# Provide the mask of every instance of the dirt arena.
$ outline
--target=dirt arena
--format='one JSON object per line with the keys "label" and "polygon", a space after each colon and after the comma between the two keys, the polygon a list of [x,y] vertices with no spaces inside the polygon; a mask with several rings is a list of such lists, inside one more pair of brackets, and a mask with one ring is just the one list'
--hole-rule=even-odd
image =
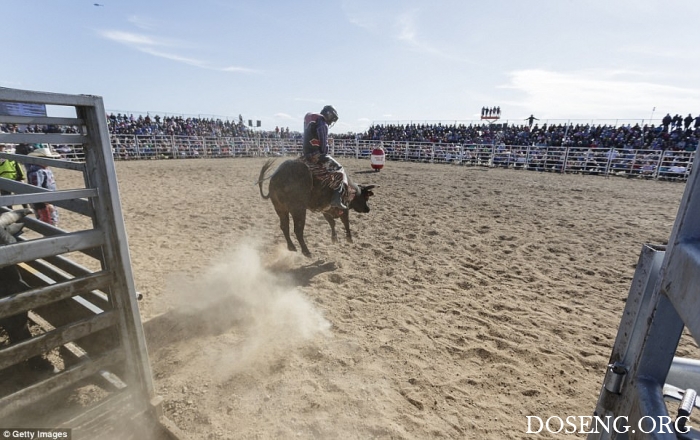
{"label": "dirt arena", "polygon": [[354,181],[380,185],[371,201],[372,213],[350,215],[355,242],[331,244],[329,227],[319,214],[309,214],[305,233],[313,258],[287,252],[271,202],[261,199],[256,182],[263,159],[120,162],[116,165],[136,285],[145,298],[140,302],[157,393],[163,397],[166,416],[193,439],[416,439],[439,438],[472,439],[548,438],[526,434],[526,416],[589,415],[593,412],[642,243],[666,244],[684,188],[682,183],[441,165],[389,162],[379,174],[371,171],[369,161],[342,159]]}

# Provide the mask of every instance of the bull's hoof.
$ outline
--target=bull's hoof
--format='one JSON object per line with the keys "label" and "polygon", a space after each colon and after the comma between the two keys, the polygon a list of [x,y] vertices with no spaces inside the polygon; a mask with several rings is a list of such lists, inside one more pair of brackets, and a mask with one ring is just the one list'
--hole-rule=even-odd
{"label": "bull's hoof", "polygon": [[337,244],[339,240],[338,240],[337,236],[332,236],[331,239],[332,239],[332,243],[336,244],[336,242]]}
{"label": "bull's hoof", "polygon": [[297,251],[296,247],[292,244],[289,244],[288,246],[288,250],[292,252],[297,252]]}
{"label": "bull's hoof", "polygon": [[346,236],[346,242],[351,243],[353,243],[353,238],[350,236]]}
{"label": "bull's hoof", "polygon": [[312,254],[311,253],[307,248],[306,250],[302,250],[303,255],[306,257],[311,258]]}

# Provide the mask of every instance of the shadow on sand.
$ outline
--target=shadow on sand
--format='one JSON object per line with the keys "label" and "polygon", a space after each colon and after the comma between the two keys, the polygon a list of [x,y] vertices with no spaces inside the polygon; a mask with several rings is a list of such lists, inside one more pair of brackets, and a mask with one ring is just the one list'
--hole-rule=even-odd
{"label": "shadow on sand", "polygon": [[318,260],[307,265],[296,268],[286,268],[272,267],[268,268],[272,273],[286,276],[292,280],[295,286],[308,286],[313,278],[318,275],[326,272],[335,271],[337,267],[335,262],[325,262],[322,260]]}

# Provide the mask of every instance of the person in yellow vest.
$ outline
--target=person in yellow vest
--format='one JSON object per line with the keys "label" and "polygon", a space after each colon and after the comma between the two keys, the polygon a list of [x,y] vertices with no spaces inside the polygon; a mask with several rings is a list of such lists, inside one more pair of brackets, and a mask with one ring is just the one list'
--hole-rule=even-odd
{"label": "person in yellow vest", "polygon": [[[12,180],[21,182],[25,179],[25,175],[24,171],[19,163],[13,160],[2,158],[0,158],[0,177],[5,178]],[[0,144],[0,152],[6,152],[6,144]],[[8,195],[12,193],[5,190],[0,190],[0,195]],[[9,209],[12,209],[12,206],[8,206]]]}

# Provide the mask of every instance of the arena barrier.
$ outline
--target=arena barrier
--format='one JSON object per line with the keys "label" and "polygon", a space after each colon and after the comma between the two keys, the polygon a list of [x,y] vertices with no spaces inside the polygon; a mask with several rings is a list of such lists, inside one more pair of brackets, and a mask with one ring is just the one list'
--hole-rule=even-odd
{"label": "arena barrier", "polygon": [[[330,147],[332,155],[339,158],[348,157],[370,160],[372,150],[379,146],[383,147],[388,161],[398,161],[471,166],[498,167],[534,171],[632,177],[686,181],[693,165],[694,151],[654,150],[565,147],[470,144],[456,144],[413,142],[385,142],[339,139],[332,139]],[[171,136],[155,135],[110,135],[114,160],[209,158],[227,158],[293,156],[300,155],[302,150],[301,139],[291,138]],[[80,150],[66,149],[66,158],[80,157]]]}
{"label": "arena barrier", "polygon": [[[0,196],[0,213],[8,211],[8,205],[19,209],[23,204],[52,203],[62,217],[57,228],[27,216],[23,221],[25,228],[17,243],[0,246],[0,268],[16,264],[30,289],[20,293],[0,298],[0,319],[28,311],[32,338],[10,344],[0,344],[0,427],[5,428],[46,428],[71,430],[73,439],[173,439],[183,436],[162,414],[160,398],[155,394],[133,278],[117,183],[102,99],[96,96],[55,94],[0,88],[0,104],[10,107],[23,105],[60,106],[76,114],[72,117],[0,116],[0,123],[60,127],[71,127],[70,134],[55,130],[51,133],[0,133],[0,144],[36,143],[67,147],[80,154],[68,160],[0,153],[0,158],[16,160],[26,165],[37,164],[80,174],[78,187],[66,187],[66,182],[58,182],[59,191],[52,191],[0,177],[0,189],[11,194]],[[44,355],[50,361],[55,371],[30,369],[26,360]]]}
{"label": "arena barrier", "polygon": [[700,223],[697,219],[700,214],[700,173],[693,171],[687,184],[670,238],[667,246],[644,245],[636,269],[596,407],[588,440],[617,439],[699,439],[700,435],[697,424],[691,428],[692,422],[688,418],[695,407],[700,407],[696,392],[700,389],[700,361],[674,356],[686,328],[696,345],[700,343]]}

